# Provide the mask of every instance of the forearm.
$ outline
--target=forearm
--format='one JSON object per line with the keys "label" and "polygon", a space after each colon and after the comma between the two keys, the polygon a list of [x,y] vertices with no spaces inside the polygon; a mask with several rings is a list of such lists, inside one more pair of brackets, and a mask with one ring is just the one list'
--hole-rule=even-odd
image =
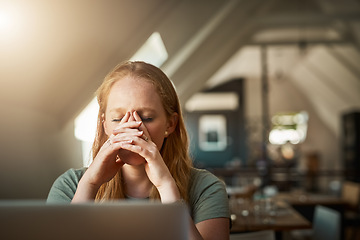
{"label": "forearm", "polygon": [[181,200],[181,196],[176,184],[174,180],[171,177],[171,180],[167,181],[160,186],[157,186],[157,189],[159,193],[160,197],[162,203],[172,203],[177,202]]}
{"label": "forearm", "polygon": [[193,221],[190,215],[189,216],[189,224],[190,222],[189,231],[189,240],[204,240],[204,239],[201,235],[199,231]]}
{"label": "forearm", "polygon": [[93,201],[95,198],[99,187],[89,183],[84,178],[80,180],[76,191],[74,196],[72,200],[72,203],[77,203]]}
{"label": "forearm", "polygon": [[[162,186],[157,188],[159,192],[162,204],[163,203],[173,203],[181,201],[181,197],[178,189],[174,181],[170,181],[166,184],[162,185]],[[188,215],[190,225],[189,228],[189,239],[192,240],[203,240],[202,236],[201,235],[195,225],[189,213],[189,217]]]}

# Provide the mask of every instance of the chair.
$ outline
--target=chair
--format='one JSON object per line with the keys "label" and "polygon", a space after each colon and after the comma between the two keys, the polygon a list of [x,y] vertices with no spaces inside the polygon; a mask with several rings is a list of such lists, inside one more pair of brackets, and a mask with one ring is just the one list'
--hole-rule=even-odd
{"label": "chair", "polygon": [[313,239],[316,240],[340,240],[341,236],[341,214],[338,212],[334,210],[324,206],[318,205],[315,209],[313,224]]}
{"label": "chair", "polygon": [[344,213],[343,219],[345,235],[347,239],[354,239],[359,238],[360,233],[359,229],[360,225],[360,184],[353,182],[349,181],[345,181],[342,186],[341,197],[347,204]]}
{"label": "chair", "polygon": [[261,231],[245,233],[230,234],[230,240],[259,240],[257,239],[266,240],[275,240],[275,232],[271,230],[263,230],[265,231]]}
{"label": "chair", "polygon": [[306,240],[310,239],[317,240],[341,240],[341,214],[335,210],[319,205],[318,204],[315,208],[312,226],[312,229],[306,230],[296,230],[291,232],[291,239],[300,240]]}

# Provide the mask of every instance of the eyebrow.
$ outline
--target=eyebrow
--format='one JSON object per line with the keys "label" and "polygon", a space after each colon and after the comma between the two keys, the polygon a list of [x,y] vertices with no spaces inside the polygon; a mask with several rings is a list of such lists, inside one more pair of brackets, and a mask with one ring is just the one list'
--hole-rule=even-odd
{"label": "eyebrow", "polygon": [[[139,112],[137,113],[141,114],[145,112],[149,112],[154,113],[156,112],[156,110],[152,108],[144,107],[145,108],[141,108],[134,111]],[[116,108],[112,109],[108,112],[113,113],[126,113],[126,111],[128,111],[123,108]]]}

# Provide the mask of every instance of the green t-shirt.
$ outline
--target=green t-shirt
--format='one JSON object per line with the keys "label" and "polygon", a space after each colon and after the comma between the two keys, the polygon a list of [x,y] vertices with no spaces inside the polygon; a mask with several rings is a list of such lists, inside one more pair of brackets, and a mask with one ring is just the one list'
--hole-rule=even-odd
{"label": "green t-shirt", "polygon": [[[189,206],[192,218],[195,224],[208,219],[219,218],[230,218],[229,205],[227,193],[223,182],[211,173],[205,170],[192,168],[191,175],[189,193]],[[85,172],[87,168],[82,168],[80,169],[70,169],[56,179],[49,193],[47,200],[48,203],[70,203],[76,191],[79,181]]]}

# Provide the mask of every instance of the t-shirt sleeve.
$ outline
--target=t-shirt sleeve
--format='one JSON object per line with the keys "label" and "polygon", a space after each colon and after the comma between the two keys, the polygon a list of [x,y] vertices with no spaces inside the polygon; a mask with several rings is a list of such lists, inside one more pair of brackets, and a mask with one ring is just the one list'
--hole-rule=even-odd
{"label": "t-shirt sleeve", "polygon": [[198,170],[197,174],[193,177],[193,181],[191,189],[190,197],[191,211],[192,217],[195,224],[205,220],[216,218],[230,218],[229,204],[228,197],[224,183],[215,176],[209,172],[200,170]]}
{"label": "t-shirt sleeve", "polygon": [[72,199],[75,194],[78,184],[79,181],[86,169],[82,168],[83,169],[70,169],[58,177],[54,182],[49,192],[47,199],[47,203],[70,203]]}

